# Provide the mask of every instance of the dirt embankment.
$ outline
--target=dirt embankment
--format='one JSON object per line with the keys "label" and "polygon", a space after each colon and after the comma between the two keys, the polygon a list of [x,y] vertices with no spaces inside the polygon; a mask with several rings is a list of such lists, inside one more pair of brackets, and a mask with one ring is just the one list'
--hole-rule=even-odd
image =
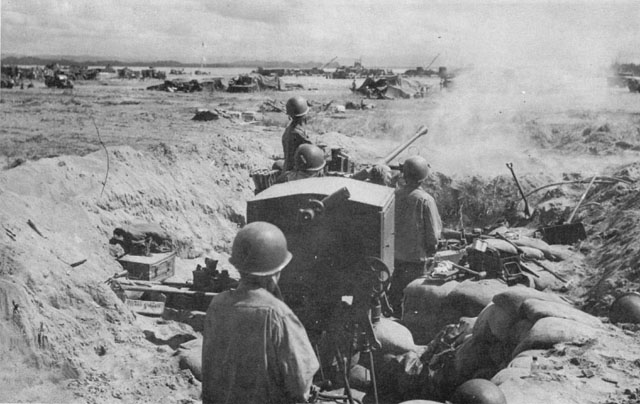
{"label": "dirt embankment", "polygon": [[244,201],[253,194],[249,172],[250,164],[267,165],[270,149],[261,142],[252,140],[250,133],[233,137],[221,135],[195,143],[184,143],[178,147],[161,144],[143,152],[126,146],[109,148],[109,170],[104,150],[83,157],[69,156],[38,160],[0,173],[0,221],[3,227],[0,239],[0,292],[2,357],[5,363],[0,374],[4,387],[0,393],[0,401],[106,402],[121,399],[127,402],[175,401],[200,397],[199,386],[189,373],[180,370],[171,348],[154,345],[147,341],[131,313],[103,281],[122,269],[111,255],[108,240],[115,227],[140,221],[158,223],[173,236],[179,255],[186,258],[218,253],[224,256],[238,227],[244,223]]}

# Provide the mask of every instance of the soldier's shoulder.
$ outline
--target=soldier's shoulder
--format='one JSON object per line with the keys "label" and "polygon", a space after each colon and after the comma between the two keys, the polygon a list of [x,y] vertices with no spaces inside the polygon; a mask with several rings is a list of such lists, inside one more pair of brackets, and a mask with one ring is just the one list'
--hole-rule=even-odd
{"label": "soldier's shoulder", "polygon": [[431,202],[436,200],[434,198],[431,194],[421,187],[418,187],[411,192],[412,196],[422,200],[427,201]]}

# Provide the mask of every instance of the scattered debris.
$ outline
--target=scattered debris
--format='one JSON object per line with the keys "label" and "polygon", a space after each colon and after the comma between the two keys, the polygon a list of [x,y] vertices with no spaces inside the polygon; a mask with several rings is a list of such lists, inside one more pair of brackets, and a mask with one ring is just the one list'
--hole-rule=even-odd
{"label": "scattered debris", "polygon": [[6,227],[4,225],[3,227],[5,230],[6,235],[14,241],[16,240],[16,234],[12,231]]}
{"label": "scattered debris", "polygon": [[203,88],[199,82],[195,79],[191,80],[185,80],[175,79],[173,80],[165,80],[164,84],[155,85],[147,87],[147,90],[163,91],[170,92],[186,92],[190,93],[193,92],[202,91]]}
{"label": "scattered debris", "polygon": [[83,264],[88,260],[86,259],[82,259],[82,260],[68,264],[72,267],[76,267],[79,266]]}
{"label": "scattered debris", "polygon": [[40,236],[46,239],[47,237],[42,234],[39,229],[38,229],[33,221],[30,220],[32,219],[28,219],[27,224]]}
{"label": "scattered debris", "polygon": [[218,120],[220,116],[217,112],[214,112],[207,109],[198,109],[192,120],[199,121],[205,121]]}

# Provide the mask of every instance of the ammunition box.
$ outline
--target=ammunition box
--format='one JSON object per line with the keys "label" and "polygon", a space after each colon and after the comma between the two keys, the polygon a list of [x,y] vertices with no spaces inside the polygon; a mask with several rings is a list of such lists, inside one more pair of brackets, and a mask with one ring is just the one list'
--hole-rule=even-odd
{"label": "ammunition box", "polygon": [[117,260],[128,273],[129,279],[152,281],[161,281],[171,277],[175,274],[175,252],[157,253],[146,256],[133,255],[128,254]]}

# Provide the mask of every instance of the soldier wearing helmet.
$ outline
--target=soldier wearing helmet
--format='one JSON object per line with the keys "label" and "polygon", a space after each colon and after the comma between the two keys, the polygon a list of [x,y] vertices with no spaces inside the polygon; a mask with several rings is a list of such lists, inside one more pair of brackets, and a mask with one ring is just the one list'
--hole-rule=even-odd
{"label": "soldier wearing helmet", "polygon": [[290,117],[291,121],[285,130],[282,139],[282,143],[284,154],[284,171],[290,171],[295,168],[294,155],[298,147],[302,144],[306,144],[311,143],[305,129],[306,123],[306,119],[309,109],[307,102],[302,96],[296,96],[289,99],[286,104],[286,114]]}
{"label": "soldier wearing helmet", "polygon": [[294,170],[285,172],[275,181],[278,183],[288,182],[302,179],[322,176],[324,167],[326,163],[323,150],[316,146],[311,144],[302,144],[297,149],[294,155]]}
{"label": "soldier wearing helmet", "polygon": [[374,166],[362,169],[362,170],[354,174],[351,178],[358,180],[369,182],[380,185],[388,186],[392,186],[392,181],[393,177],[392,172],[389,166],[385,164],[376,164]]}
{"label": "soldier wearing helmet", "polygon": [[407,159],[403,166],[403,178],[406,183],[395,191],[395,260],[394,269],[389,296],[390,303],[395,312],[400,313],[404,288],[413,280],[426,273],[428,260],[434,256],[442,229],[441,219],[434,198],[421,187],[422,183],[429,176],[429,166],[426,160],[418,155]]}
{"label": "soldier wearing helmet", "polygon": [[265,222],[253,222],[241,229],[234,240],[230,261],[242,275],[237,290],[226,291],[213,298],[206,314],[202,355],[202,392],[203,404],[232,403],[283,403],[306,402],[312,385],[312,379],[319,367],[318,362],[306,332],[298,318],[282,300],[278,284],[280,272],[290,261],[292,256],[288,250],[285,236],[278,227]]}

